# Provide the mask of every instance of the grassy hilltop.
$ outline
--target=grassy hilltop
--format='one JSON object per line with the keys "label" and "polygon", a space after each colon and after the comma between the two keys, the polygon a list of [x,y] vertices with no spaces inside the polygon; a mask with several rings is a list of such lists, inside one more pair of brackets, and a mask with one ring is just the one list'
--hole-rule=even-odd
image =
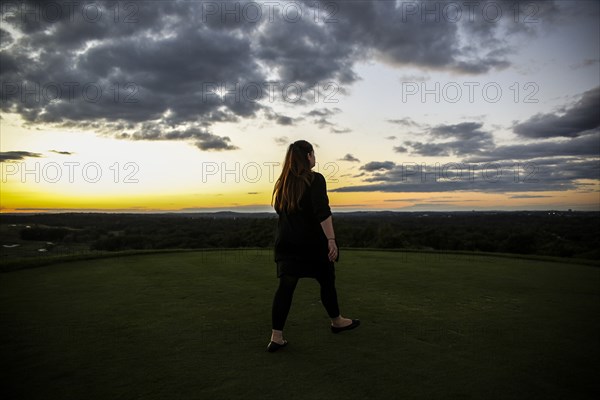
{"label": "grassy hilltop", "polygon": [[337,285],[342,311],[347,317],[360,318],[364,324],[356,330],[332,336],[324,308],[320,305],[318,283],[307,279],[299,282],[285,332],[290,346],[274,354],[264,352],[270,335],[270,307],[276,284],[275,269],[271,250],[221,250],[127,256],[75,261],[0,274],[1,356],[4,366],[3,399],[87,399],[430,399],[596,399],[600,391],[597,378],[600,362],[600,267],[489,256],[346,250],[337,266]]}

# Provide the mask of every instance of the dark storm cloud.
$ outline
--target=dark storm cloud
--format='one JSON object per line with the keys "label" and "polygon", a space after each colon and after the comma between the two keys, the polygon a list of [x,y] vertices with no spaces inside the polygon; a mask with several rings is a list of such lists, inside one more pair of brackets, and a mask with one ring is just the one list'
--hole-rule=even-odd
{"label": "dark storm cloud", "polygon": [[352,131],[351,129],[347,128],[341,128],[331,127],[330,130],[331,133],[339,134],[348,133]]}
{"label": "dark storm cloud", "polygon": [[[8,56],[4,51],[0,51],[0,64],[3,68],[0,68],[0,77],[4,78],[7,74],[16,72],[18,69],[18,63],[15,57]],[[4,102],[4,96],[1,100]],[[0,89],[0,90],[4,91],[4,88]]]}
{"label": "dark storm cloud", "polygon": [[342,111],[337,107],[332,109],[327,108],[317,109],[312,110],[306,113],[307,116],[316,117],[325,117],[333,115],[338,113]]}
{"label": "dark storm cloud", "polygon": [[[504,23],[493,24],[467,20],[466,14],[458,21],[421,19],[422,13],[411,14],[401,5],[408,3],[424,8],[420,2],[365,1],[339,2],[291,2],[301,9],[302,18],[291,20],[283,16],[283,3],[256,19],[252,18],[258,4],[247,1],[225,2],[178,1],[122,2],[92,2],[103,17],[91,20],[81,12],[90,4],[77,2],[57,2],[63,13],[51,18],[26,18],[18,9],[2,6],[2,22],[22,35],[12,35],[4,25],[0,33],[0,55],[2,84],[0,88],[0,111],[19,113],[30,125],[42,123],[91,129],[123,139],[194,140],[193,128],[204,133],[197,147],[209,150],[236,149],[227,138],[218,138],[208,130],[214,124],[255,118],[265,109],[264,100],[283,101],[279,91],[271,98],[265,90],[253,91],[271,80],[271,72],[276,72],[279,84],[295,83],[302,93],[329,94],[326,84],[333,82],[336,92],[347,93],[344,87],[360,79],[353,70],[356,62],[376,58],[396,67],[407,65],[472,74],[506,67],[508,52],[504,40]],[[317,125],[335,134],[351,131],[328,121],[332,113],[312,113]],[[540,3],[540,23],[550,19],[553,2]],[[277,114],[273,121],[285,126],[294,124],[294,118]],[[45,7],[43,2],[13,2],[35,11]],[[461,46],[462,36],[470,30],[480,35],[470,35],[470,46]],[[225,8],[234,9],[234,16],[223,13]],[[297,105],[307,105],[310,99],[302,99]],[[333,7],[336,13],[324,21]],[[535,30],[539,24],[529,24],[528,29]],[[114,7],[121,7],[117,19]],[[56,96],[56,90],[62,90],[62,96]],[[99,89],[102,95],[93,99]],[[447,3],[439,2],[439,10]]]}
{"label": "dark storm cloud", "polygon": [[[502,56],[511,51],[503,45],[503,36],[501,32],[506,34],[515,33],[520,33],[530,36],[535,34],[542,23],[548,26],[557,23],[564,11],[560,9],[555,1],[536,0],[515,3],[511,0],[486,0],[470,3],[473,14],[469,15],[470,23],[460,25],[465,35],[479,37],[478,41],[469,43],[463,50],[467,53],[471,50],[494,49],[490,52],[499,57],[498,61],[503,62]],[[465,6],[463,10],[469,12],[468,3],[460,2]],[[587,10],[580,10],[580,13],[587,13]]]}
{"label": "dark storm cloud", "polygon": [[[126,3],[133,7],[135,20],[114,22],[112,11],[116,5],[123,7],[125,3],[110,3],[94,2],[94,7],[102,7],[104,17],[92,22],[81,17],[79,5],[75,5],[70,19],[28,21],[13,10],[4,13],[3,20],[12,23],[13,27],[27,34],[11,47],[2,51],[2,111],[19,113],[29,123],[50,123],[93,129],[106,133],[129,123],[129,132],[113,133],[117,138],[180,140],[193,136],[193,132],[182,133],[186,125],[205,130],[212,124],[219,122],[235,122],[242,118],[252,118],[262,108],[258,102],[243,98],[245,86],[265,80],[252,53],[249,37],[238,33],[252,31],[256,25],[224,24],[218,29],[211,29],[212,23],[203,24],[198,14],[200,3],[148,2]],[[224,138],[205,132],[197,144],[200,149],[228,150],[237,148]],[[214,94],[216,88],[225,90],[224,98]],[[172,132],[157,133],[156,130],[178,128]],[[283,115],[277,122],[284,124],[290,122]],[[45,31],[50,25],[53,31],[50,36]],[[131,14],[122,9],[122,16]],[[26,5],[35,10],[36,5]]]}
{"label": "dark storm cloud", "polygon": [[[481,129],[484,124],[477,122],[465,122],[453,125],[439,125],[428,130],[427,133],[433,140],[448,139],[453,139],[453,140],[442,142],[424,142],[405,141],[404,145],[410,147],[412,154],[427,156],[445,156],[454,155],[461,156],[477,154],[481,153],[494,147],[493,136],[490,132],[485,131]],[[401,146],[394,149],[398,152],[406,152],[406,147]]]}
{"label": "dark storm cloud", "polygon": [[347,153],[344,157],[339,160],[341,161],[359,162],[360,162],[360,160],[352,155],[352,154]]}
{"label": "dark storm cloud", "polygon": [[580,180],[598,180],[600,176],[600,160],[582,160],[575,158],[558,158],[528,161],[524,162],[502,161],[490,163],[474,163],[460,162],[425,164],[419,164],[411,162],[396,164],[390,169],[383,171],[369,170],[369,175],[363,176],[364,185],[356,185],[330,189],[339,192],[366,192],[370,191],[391,192],[439,192],[472,191],[498,193],[502,192],[557,191],[576,189],[584,185]]}
{"label": "dark storm cloud", "polygon": [[[309,12],[305,11],[305,17],[293,23],[288,19],[280,17],[275,18],[273,22],[268,24],[268,28],[258,36],[257,57],[269,63],[277,66],[280,79],[285,82],[298,82],[304,87],[308,87],[329,82],[351,83],[359,79],[352,68],[358,50],[352,41],[342,39],[330,30],[329,24],[321,25],[316,23],[313,18],[309,18]],[[301,3],[293,3],[297,5]]]}
{"label": "dark storm cloud", "polygon": [[168,130],[154,126],[147,126],[147,127],[128,136],[129,139],[136,140],[195,140],[195,146],[202,150],[214,150],[218,151],[225,150],[234,150],[239,148],[231,144],[231,139],[226,136],[222,137],[211,133],[205,129],[194,127],[183,130]]}
{"label": "dark storm cloud", "polygon": [[[431,201],[431,199],[425,198],[402,198],[398,199],[387,199],[383,200],[386,202],[426,202]],[[460,202],[467,201],[478,201],[476,200],[471,200],[455,199],[451,196],[436,196],[435,202],[447,203]],[[453,199],[455,200],[443,200],[445,199]]]}
{"label": "dark storm cloud", "polygon": [[333,124],[326,119],[324,118],[318,118],[320,119],[315,119],[314,122],[316,124],[320,127],[318,128],[324,128],[327,126],[332,126]]}
{"label": "dark storm cloud", "polygon": [[480,130],[483,124],[475,122],[466,122],[453,125],[440,125],[432,128],[430,132],[432,136],[440,138],[458,138],[466,140],[472,139],[474,137],[481,138],[485,137],[486,138],[490,135]]}
{"label": "dark storm cloud", "polygon": [[[411,153],[424,156],[448,156],[450,155],[448,147],[450,147],[446,144],[426,143],[406,141],[403,143],[408,146],[412,149]],[[401,150],[405,147],[399,146],[398,150],[402,151]]]}
{"label": "dark storm cloud", "polygon": [[39,153],[35,153],[26,151],[10,151],[6,152],[0,152],[0,162],[13,161],[23,160],[23,159],[31,157],[38,158],[36,157],[41,157],[43,156]]}
{"label": "dark storm cloud", "polygon": [[366,164],[360,167],[361,170],[370,171],[386,170],[390,170],[394,168],[395,167],[395,163],[391,161],[387,161],[381,162],[374,161]]}
{"label": "dark storm cloud", "polygon": [[[586,135],[562,140],[547,140],[529,143],[495,146],[491,132],[484,130],[480,122],[465,122],[453,125],[440,125],[430,129],[427,134],[433,139],[452,139],[448,142],[433,143],[409,142],[412,154],[436,156],[453,154],[465,156],[464,160],[444,163],[428,163],[381,161],[371,161],[359,168],[364,171],[360,176],[365,184],[336,188],[331,191],[348,192],[379,191],[386,192],[423,192],[468,191],[493,192],[554,191],[576,189],[585,186],[584,180],[600,180],[600,128]],[[401,148],[394,148],[398,152],[403,152]]]}
{"label": "dark storm cloud", "polygon": [[275,141],[277,145],[283,146],[287,146],[290,142],[290,140],[288,137],[282,136],[284,137],[280,137],[274,138],[274,142]]}
{"label": "dark storm cloud", "polygon": [[[554,5],[554,1],[532,1],[538,18],[535,24],[512,24],[510,16],[514,6],[511,2],[483,1],[470,4],[476,7],[471,14],[465,2],[427,1],[422,2],[366,1],[320,1],[306,0],[307,4],[319,5],[321,10],[337,22],[329,24],[334,35],[344,46],[348,43],[360,44],[354,51],[358,57],[366,55],[373,56],[391,65],[413,65],[426,68],[450,70],[460,73],[471,74],[485,73],[492,69],[502,69],[511,65],[506,57],[511,52],[504,38],[519,31],[515,25],[528,25],[521,30],[530,34],[536,31],[542,23],[551,20],[559,11]],[[499,7],[501,17],[496,17],[493,10],[484,14],[484,10]],[[470,46],[461,46],[461,40],[465,37],[469,37]],[[458,6],[459,13],[454,12]]]}
{"label": "dark storm cloud", "polygon": [[580,186],[579,179],[600,179],[600,162],[596,160],[583,161],[574,159],[522,163],[506,162],[475,164],[461,162],[441,164],[430,164],[404,163],[395,165],[391,169],[384,171],[372,172],[369,177],[362,179],[366,184],[342,187],[330,190],[336,192],[368,192],[372,191],[387,192],[438,192],[471,191],[496,193],[513,192],[524,192],[557,191],[575,189]]}
{"label": "dark storm cloud", "polygon": [[509,197],[512,198],[541,198],[552,197],[554,196],[540,195],[513,195]]}
{"label": "dark storm cloud", "polygon": [[314,109],[304,114],[305,116],[309,117],[313,117],[313,123],[317,125],[321,129],[328,127],[331,133],[338,134],[347,133],[352,131],[348,128],[340,128],[326,118],[339,113],[343,110],[336,107],[330,109],[326,107],[319,109]]}
{"label": "dark storm cloud", "polygon": [[56,153],[57,154],[66,155],[70,155],[74,154],[73,152],[65,151],[50,150],[50,152]]}
{"label": "dark storm cloud", "polygon": [[600,129],[596,133],[570,139],[558,141],[546,141],[524,144],[506,145],[498,146],[492,150],[465,158],[465,162],[489,162],[503,160],[530,160],[547,157],[598,157],[600,154]]}
{"label": "dark storm cloud", "polygon": [[287,116],[279,114],[265,107],[264,112],[265,117],[269,120],[275,121],[277,124],[285,126],[289,126],[293,125],[295,121],[294,118]]}
{"label": "dark storm cloud", "polygon": [[224,150],[234,150],[239,148],[233,145],[229,144],[230,140],[229,137],[220,137],[216,135],[209,134],[209,135],[196,142],[195,146],[202,150],[215,150],[219,151]]}
{"label": "dark storm cloud", "polygon": [[0,29],[0,48],[12,43],[13,39],[11,33],[1,28]]}
{"label": "dark storm cloud", "polygon": [[278,124],[286,126],[287,125],[292,125],[294,120],[293,119],[293,118],[286,116],[278,115],[276,119],[276,121]]}
{"label": "dark storm cloud", "polygon": [[583,93],[582,98],[570,107],[565,107],[561,116],[555,113],[543,114],[537,114],[525,121],[514,126],[513,131],[522,137],[535,138],[568,137],[575,137],[590,133],[589,131],[600,127],[600,86]]}
{"label": "dark storm cloud", "polygon": [[398,119],[388,119],[387,122],[403,126],[410,127],[419,126],[418,124],[409,117],[404,117],[406,118]]}

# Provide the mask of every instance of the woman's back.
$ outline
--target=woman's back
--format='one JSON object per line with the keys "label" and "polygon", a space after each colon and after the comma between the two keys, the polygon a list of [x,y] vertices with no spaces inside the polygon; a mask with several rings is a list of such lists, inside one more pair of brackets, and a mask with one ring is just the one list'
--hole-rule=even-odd
{"label": "woman's back", "polygon": [[299,202],[300,210],[292,212],[278,211],[279,219],[277,236],[275,244],[275,261],[301,261],[306,260],[327,262],[328,246],[326,237],[321,227],[320,223],[331,215],[326,189],[325,177],[317,172],[312,172],[313,176],[311,184],[307,187]]}

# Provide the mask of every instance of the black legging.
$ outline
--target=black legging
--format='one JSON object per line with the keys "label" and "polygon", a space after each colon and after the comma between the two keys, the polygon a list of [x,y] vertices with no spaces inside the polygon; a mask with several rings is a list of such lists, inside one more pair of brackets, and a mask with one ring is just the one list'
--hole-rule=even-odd
{"label": "black legging", "polygon": [[[279,286],[274,297],[272,309],[272,329],[277,330],[283,330],[292,302],[293,294],[299,279],[300,278],[293,276],[284,274],[279,277]],[[338,317],[340,314],[335,285],[335,277],[322,275],[316,278],[320,285],[320,293],[322,303],[327,311],[330,318]]]}

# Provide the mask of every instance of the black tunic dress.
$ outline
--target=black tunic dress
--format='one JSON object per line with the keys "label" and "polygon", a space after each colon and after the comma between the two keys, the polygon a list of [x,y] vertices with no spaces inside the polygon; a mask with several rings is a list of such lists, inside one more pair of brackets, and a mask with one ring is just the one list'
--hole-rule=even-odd
{"label": "black tunic dress", "polygon": [[325,178],[319,172],[313,172],[314,178],[311,185],[307,187],[299,203],[300,210],[292,213],[278,212],[279,217],[277,235],[275,242],[275,261],[277,265],[277,276],[280,277],[283,273],[299,277],[312,277],[316,278],[325,274],[334,275],[334,263],[328,260],[328,240],[320,224],[332,214],[330,209],[327,195]]}

